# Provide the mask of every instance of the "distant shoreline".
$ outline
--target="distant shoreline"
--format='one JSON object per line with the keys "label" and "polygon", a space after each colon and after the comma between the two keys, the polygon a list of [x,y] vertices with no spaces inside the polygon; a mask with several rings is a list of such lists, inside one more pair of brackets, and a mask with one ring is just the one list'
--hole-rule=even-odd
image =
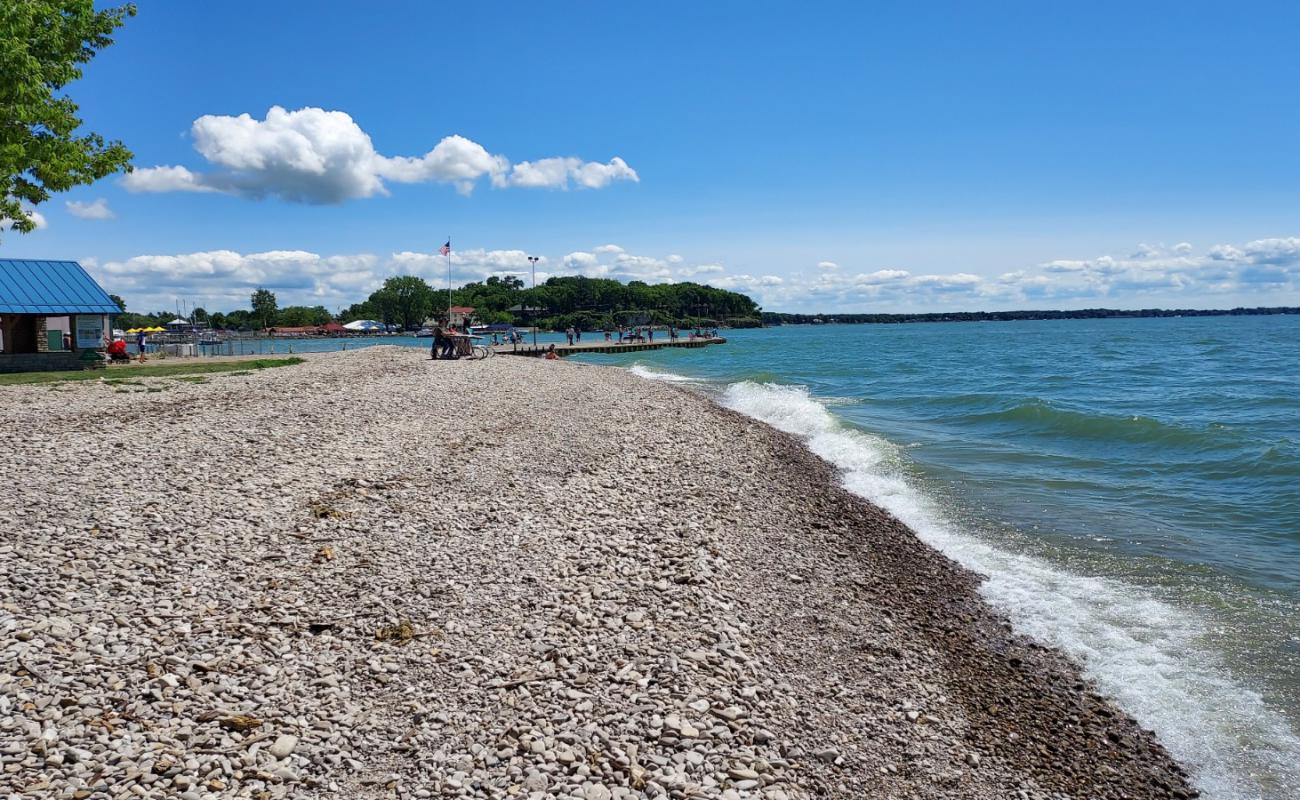
{"label": "distant shoreline", "polygon": [[1300,308],[1288,306],[1222,309],[1149,309],[1127,310],[1102,308],[1070,310],[1031,310],[979,312],[941,312],[914,314],[803,314],[768,312],[761,314],[764,326],[810,324],[885,324],[947,322],[1021,321],[1042,320],[1177,317],[1249,316],[1300,315]]}

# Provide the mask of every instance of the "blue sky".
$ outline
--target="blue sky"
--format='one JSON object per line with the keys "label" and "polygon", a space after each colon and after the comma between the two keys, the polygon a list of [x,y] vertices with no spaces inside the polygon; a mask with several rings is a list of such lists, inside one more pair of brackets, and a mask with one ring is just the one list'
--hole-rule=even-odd
{"label": "blue sky", "polygon": [[1118,307],[1300,304],[1300,60],[1293,55],[1300,10],[1292,4],[1106,3],[1076,4],[499,3],[440,5],[425,3],[145,3],[71,91],[89,128],[123,140],[136,153],[137,174],[77,189],[42,206],[43,230],[0,240],[5,257],[79,258],[135,309],[172,307],[177,297],[215,310],[246,305],[251,287],[269,285],[286,302],[344,306],[362,298],[386,275],[409,272],[446,282],[436,249],[451,235],[457,281],[527,269],[526,254],[542,256],[540,275],[586,273],[649,281],[692,279],[749,292],[771,310],[881,311],[1104,306]]}

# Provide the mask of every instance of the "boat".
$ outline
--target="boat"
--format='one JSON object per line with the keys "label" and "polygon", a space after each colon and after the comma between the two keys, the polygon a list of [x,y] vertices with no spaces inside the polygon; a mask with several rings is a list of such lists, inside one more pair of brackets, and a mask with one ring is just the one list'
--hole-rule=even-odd
{"label": "boat", "polygon": [[424,327],[417,331],[414,335],[418,338],[431,338],[434,334],[432,329],[428,327]]}

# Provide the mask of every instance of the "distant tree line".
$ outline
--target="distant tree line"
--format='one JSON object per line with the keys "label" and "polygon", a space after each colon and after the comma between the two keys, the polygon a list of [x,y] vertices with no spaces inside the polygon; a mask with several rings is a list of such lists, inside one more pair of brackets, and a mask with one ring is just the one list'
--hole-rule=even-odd
{"label": "distant tree line", "polygon": [[[246,310],[235,310],[227,313],[217,312],[210,313],[200,306],[188,311],[188,320],[197,326],[208,326],[219,329],[251,331],[271,327],[306,327],[323,325],[335,318],[324,306],[290,306],[279,309],[274,292],[259,287],[250,297],[250,308]],[[147,313],[129,312],[123,299],[116,295],[109,295],[123,311],[115,319],[115,326],[122,329],[156,327],[164,327],[176,317],[178,312],[165,310]]]}
{"label": "distant tree line", "polygon": [[950,312],[905,314],[867,313],[861,314],[802,314],[762,312],[761,319],[765,325],[835,323],[860,324],[887,324],[941,322],[964,322],[1109,318],[1182,317],[1207,316],[1244,316],[1290,314],[1300,314],[1300,307],[1240,307],[1232,309],[1144,309],[1132,310],[1108,309],[995,311],[991,312]]}
{"label": "distant tree line", "polygon": [[[574,328],[589,330],[649,324],[748,327],[760,327],[761,308],[747,295],[694,283],[651,284],[581,277],[553,277],[534,289],[526,289],[519,278],[491,276],[482,282],[472,282],[452,291],[450,305],[474,307],[473,319],[481,323],[535,324],[550,329]],[[249,308],[214,314],[197,307],[190,314],[190,322],[215,328],[247,331],[276,327],[302,327],[369,319],[411,330],[419,328],[427,319],[447,318],[448,291],[435,289],[419,276],[393,276],[365,299],[334,316],[325,306],[278,306],[274,292],[260,287],[251,294]],[[149,313],[127,312],[125,301],[113,296],[123,311],[115,323],[120,328],[163,327],[177,316],[172,310]]]}
{"label": "distant tree line", "polygon": [[475,308],[474,320],[484,323],[537,324],[543,328],[562,329],[572,326],[582,330],[598,330],[623,325],[649,324],[759,326],[761,309],[747,295],[690,282],[651,285],[637,280],[625,284],[615,280],[578,276],[552,277],[534,289],[525,289],[523,281],[513,276],[491,276],[484,281],[468,283],[450,293],[430,287],[421,277],[403,276],[390,278],[364,301],[349,307],[340,316],[340,320],[371,319],[408,328],[416,327],[427,318],[445,318],[448,305]]}

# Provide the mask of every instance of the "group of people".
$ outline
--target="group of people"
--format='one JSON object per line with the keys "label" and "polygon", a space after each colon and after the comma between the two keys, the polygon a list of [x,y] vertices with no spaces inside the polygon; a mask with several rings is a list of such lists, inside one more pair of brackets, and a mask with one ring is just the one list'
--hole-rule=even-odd
{"label": "group of people", "polygon": [[[625,340],[654,342],[655,328],[650,326],[627,328],[622,325],[612,330],[606,328],[603,332],[605,342],[611,342],[616,335],[617,341],[622,344]],[[565,332],[568,345],[581,344],[582,329],[570,325]],[[675,326],[670,325],[667,329],[670,340],[676,340],[680,333]],[[692,336],[701,335],[698,331]]]}

